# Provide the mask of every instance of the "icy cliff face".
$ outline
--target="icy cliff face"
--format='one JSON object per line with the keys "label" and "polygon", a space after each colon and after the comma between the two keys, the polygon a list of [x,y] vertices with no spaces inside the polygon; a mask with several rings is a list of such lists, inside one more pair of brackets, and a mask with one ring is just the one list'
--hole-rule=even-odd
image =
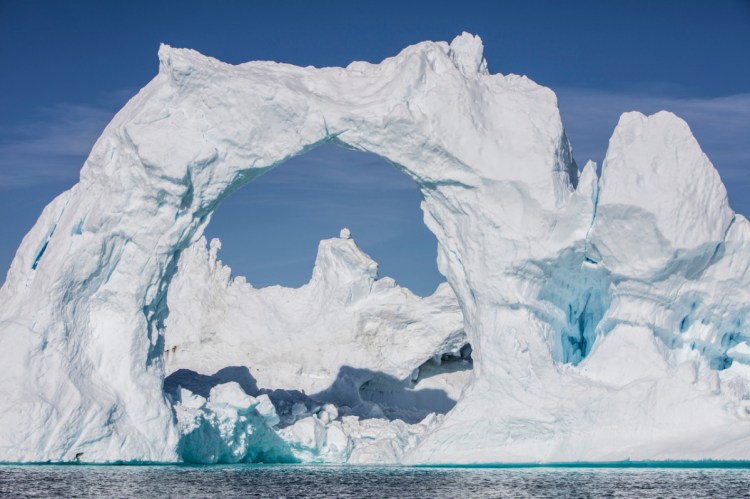
{"label": "icy cliff face", "polygon": [[[299,460],[325,455],[356,462],[383,460],[384,452],[354,452],[361,421],[369,421],[367,441],[382,441],[396,460],[407,462],[490,462],[648,459],[747,459],[750,446],[748,312],[750,285],[750,224],[728,207],[724,187],[684,122],[669,113],[624,115],[614,132],[599,180],[591,162],[578,174],[552,92],[521,76],[488,74],[480,39],[464,34],[450,43],[420,43],[377,65],[359,62],[344,68],[302,68],[263,61],[231,66],[191,51],[161,47],[159,74],[117,114],[94,147],[76,186],[53,201],[21,244],[0,294],[0,360],[4,367],[0,389],[0,461],[59,460],[173,460],[190,455],[229,460],[254,452],[252,433],[259,448],[279,436]],[[310,301],[304,305],[323,307],[312,328],[320,335],[325,322],[340,309],[355,338],[368,330],[347,300],[374,311],[401,293],[406,312],[433,319],[429,310],[446,290],[417,304],[407,292],[371,279],[366,260],[342,243],[321,246],[321,261],[349,262],[313,276],[307,291],[253,290],[245,284],[220,282],[221,268],[210,271],[208,289],[198,289],[177,270],[182,254],[188,261],[217,202],[253,178],[325,141],[381,155],[414,180],[422,194],[425,223],[438,239],[438,265],[460,305],[466,338],[473,348],[473,375],[453,410],[416,426],[394,421],[356,419],[305,405],[283,429],[259,397],[223,378],[208,393],[163,390],[165,345],[169,345],[169,369],[252,368],[253,360],[213,344],[203,352],[194,343],[211,322],[211,310],[183,307],[180,317],[167,304],[205,298],[228,308],[224,324],[232,332],[245,317],[230,306],[240,298],[270,311],[282,295]],[[419,355],[358,345],[350,358],[364,369],[377,368],[397,380],[436,343],[418,333]],[[334,352],[321,352],[332,365],[313,366],[301,357],[302,371],[330,377],[342,361]],[[274,389],[296,382],[292,374],[267,372],[251,376]],[[256,320],[237,339],[240,346],[272,332]],[[330,294],[337,307],[313,299],[313,287]],[[392,339],[382,315],[370,323]],[[291,337],[275,329],[279,351]],[[379,394],[382,377],[368,391]]]}

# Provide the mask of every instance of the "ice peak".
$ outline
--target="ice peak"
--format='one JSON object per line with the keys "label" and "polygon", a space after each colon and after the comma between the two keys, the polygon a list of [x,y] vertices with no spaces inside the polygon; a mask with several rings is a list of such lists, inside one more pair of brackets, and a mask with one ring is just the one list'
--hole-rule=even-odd
{"label": "ice peak", "polygon": [[191,76],[198,75],[207,75],[216,70],[222,68],[229,66],[229,65],[211,57],[202,54],[196,50],[183,48],[175,48],[163,43],[161,43],[158,51],[159,67],[159,73],[168,75],[173,81],[182,83],[192,80]]}
{"label": "ice peak", "polygon": [[[337,280],[343,281],[358,281],[362,279],[369,281],[377,278],[378,264],[368,255],[361,250],[350,236],[348,237],[333,238],[320,241],[313,274],[313,279],[335,275]],[[343,229],[342,234],[346,231],[349,229]]]}
{"label": "ice peak", "polygon": [[649,129],[651,133],[655,133],[657,129],[674,136],[678,136],[693,142],[697,143],[687,123],[672,112],[661,110],[649,116],[637,111],[626,112],[621,115],[612,137],[612,141],[617,137],[625,138],[638,135],[642,133],[644,129]]}
{"label": "ice peak", "polygon": [[487,64],[483,54],[483,44],[480,37],[463,31],[462,34],[454,38],[450,45],[449,55],[459,69],[467,76],[475,73],[484,74],[488,74]]}
{"label": "ice peak", "polygon": [[[726,190],[717,172],[702,150],[685,121],[670,112],[662,111],[649,116],[636,112],[622,114],[611,140],[602,168],[596,222],[592,235],[593,243],[614,271],[632,275],[648,275],[664,268],[682,252],[694,252],[705,246],[713,247],[722,240],[734,214],[728,204]],[[627,247],[622,241],[633,241],[633,247]]]}
{"label": "ice peak", "polygon": [[160,73],[170,73],[172,69],[174,60],[178,57],[179,49],[176,49],[167,44],[161,43],[158,50],[159,70]]}
{"label": "ice peak", "polygon": [[169,45],[161,42],[158,51],[158,57],[160,62],[164,62],[168,60],[171,53],[174,49]]}
{"label": "ice peak", "polygon": [[[683,119],[668,111],[661,111],[648,116],[638,112],[629,112],[622,114],[613,134],[602,168],[602,182],[609,185],[609,192],[641,197],[650,190],[655,196],[652,202],[669,203],[685,203],[694,206],[710,206],[714,216],[725,219],[730,211],[728,205],[726,191],[718,173],[699,145],[688,125]],[[700,196],[705,203],[698,203],[694,196]],[[632,199],[634,205],[640,204],[639,199]],[[710,212],[703,215],[710,216]]]}

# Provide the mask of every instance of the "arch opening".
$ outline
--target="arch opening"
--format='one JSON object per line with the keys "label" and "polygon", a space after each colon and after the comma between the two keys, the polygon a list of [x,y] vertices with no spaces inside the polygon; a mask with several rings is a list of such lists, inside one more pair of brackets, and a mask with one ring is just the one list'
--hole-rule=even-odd
{"label": "arch opening", "polygon": [[234,275],[244,276],[256,287],[275,285],[298,288],[309,280],[319,241],[337,235],[342,228],[349,228],[357,242],[379,264],[379,275],[393,278],[400,284],[421,296],[428,296],[444,279],[436,267],[437,240],[424,224],[420,207],[421,195],[414,183],[381,158],[373,154],[349,149],[332,144],[324,144],[285,162],[283,166],[267,173],[238,189],[220,203],[205,230],[206,239],[218,238],[222,241],[221,260],[231,268]]}
{"label": "arch opening", "polygon": [[[241,179],[259,188],[232,186],[222,203],[211,207],[218,212],[234,199],[252,215],[254,206],[278,208],[311,189],[308,204],[326,200],[327,208],[344,212],[349,206],[334,203],[324,188],[343,167],[351,185],[343,197],[362,209],[384,208],[389,211],[370,228],[367,219],[341,223],[341,217],[318,227],[297,226],[304,235],[347,225],[367,238],[368,230],[387,232],[381,253],[391,260],[393,268],[412,266],[406,280],[416,284],[417,294],[390,276],[380,276],[376,262],[344,231],[337,237],[320,240],[316,259],[299,258],[310,280],[295,286],[257,286],[253,276],[258,267],[240,273],[224,264],[218,254],[223,245],[215,238],[208,244],[202,236],[177,255],[177,272],[164,278],[169,279],[162,332],[166,375],[164,390],[183,429],[183,443],[177,448],[185,460],[205,459],[196,446],[206,438],[222,438],[210,427],[217,420],[215,403],[230,386],[252,398],[267,397],[272,417],[250,410],[252,424],[263,426],[268,438],[313,418],[331,424],[346,416],[418,424],[427,417],[450,412],[470,380],[473,366],[471,347],[463,326],[463,317],[457,298],[445,280],[436,285],[435,236],[428,231],[416,206],[421,197],[414,184],[377,156],[326,144],[285,162],[282,168],[261,178]],[[263,244],[275,237],[285,246],[300,246],[291,238],[284,238],[289,210],[281,209],[260,229],[268,234],[244,233],[253,239],[244,245]],[[290,454],[283,441],[274,436],[272,448],[245,453],[241,460],[288,461]],[[425,247],[432,242],[432,250],[427,258],[408,248],[422,268],[414,270],[414,261],[398,262],[399,246]],[[231,442],[215,446],[221,462],[232,462]],[[342,163],[321,180],[312,178],[333,159]],[[290,189],[281,184],[291,178],[299,183]],[[403,210],[419,214],[404,222]],[[210,224],[197,227],[213,237]],[[303,213],[309,220],[326,215]],[[353,166],[352,157],[365,158]],[[281,248],[270,246],[267,256]],[[288,169],[293,175],[275,175]]]}

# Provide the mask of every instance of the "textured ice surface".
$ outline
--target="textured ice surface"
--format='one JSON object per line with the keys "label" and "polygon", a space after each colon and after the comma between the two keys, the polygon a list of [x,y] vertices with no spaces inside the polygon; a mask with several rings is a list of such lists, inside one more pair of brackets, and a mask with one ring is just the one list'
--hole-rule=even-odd
{"label": "textured ice surface", "polygon": [[[479,38],[464,34],[450,43],[422,42],[379,64],[356,62],[345,68],[302,68],[265,61],[231,66],[189,50],[161,47],[159,74],[115,116],[94,147],[81,172],[80,182],[48,205],[19,248],[0,294],[0,461],[177,460],[190,447],[196,460],[245,459],[253,444],[243,436],[274,425],[253,406],[259,398],[231,387],[231,401],[221,391],[202,395],[164,391],[165,343],[170,345],[169,366],[211,377],[215,368],[251,367],[259,361],[215,342],[202,351],[193,341],[205,335],[212,311],[191,299],[208,299],[227,306],[226,331],[235,331],[244,314],[223,299],[272,300],[257,309],[313,310],[350,322],[358,315],[343,302],[323,303],[308,290],[317,285],[333,295],[348,288],[364,310],[382,310],[378,301],[402,298],[407,316],[425,315],[447,289],[421,301],[387,281],[371,280],[359,257],[315,274],[307,290],[252,290],[247,284],[222,280],[220,267],[178,289],[178,261],[204,251],[198,243],[218,201],[289,158],[326,141],[378,154],[415,181],[422,194],[425,223],[438,239],[438,264],[459,304],[474,363],[469,382],[452,411],[413,425],[381,417],[373,401],[371,417],[322,414],[294,403],[268,438],[281,436],[295,459],[426,462],[591,461],[633,459],[748,459],[750,446],[748,312],[750,300],[750,224],[730,209],[720,179],[683,121],[669,113],[623,115],[613,135],[599,180],[592,162],[579,173],[564,133],[554,94],[523,76],[488,74]],[[350,346],[332,343],[318,366],[299,357],[301,372],[324,376],[323,386],[351,359],[345,380],[374,367],[384,375],[356,392],[372,399],[435,344],[425,337],[400,349],[388,344],[337,354]],[[291,334],[278,329],[263,355],[296,356]],[[295,384],[294,373],[265,371],[251,376],[272,388]],[[261,320],[249,323],[240,344],[264,333]],[[181,318],[171,311],[172,291],[183,295]],[[310,316],[310,323],[319,335],[327,318]],[[384,321],[371,323],[377,329],[393,324],[393,308]],[[379,447],[358,451],[357,438]],[[277,300],[282,297],[312,301],[290,305]],[[297,377],[317,390],[316,377]],[[375,343],[396,332],[373,333]],[[183,409],[193,415],[174,418]]]}

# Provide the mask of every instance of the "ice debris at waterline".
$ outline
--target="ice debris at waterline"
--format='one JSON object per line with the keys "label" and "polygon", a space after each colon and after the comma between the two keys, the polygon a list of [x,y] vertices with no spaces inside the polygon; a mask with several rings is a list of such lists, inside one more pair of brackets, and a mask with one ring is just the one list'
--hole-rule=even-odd
{"label": "ice debris at waterline", "polygon": [[[266,61],[232,66],[189,50],[161,46],[159,74],[115,116],[91,151],[77,184],[50,203],[20,246],[0,294],[0,461],[201,461],[276,460],[433,463],[727,459],[750,459],[750,348],[748,338],[750,291],[750,223],[729,208],[724,186],[684,122],[670,113],[622,115],[611,140],[599,180],[593,162],[578,170],[565,135],[553,92],[522,76],[489,74],[479,38],[464,33],[449,44],[424,41],[379,64],[356,62],[345,68],[302,68]],[[200,237],[220,199],[287,159],[326,141],[380,155],[415,181],[423,196],[424,223],[438,237],[438,266],[450,285],[422,300],[375,274],[373,264],[346,238],[323,242],[312,281],[300,290],[256,289],[228,274]],[[457,368],[439,369],[443,356]],[[432,392],[417,396],[423,382]]]}

